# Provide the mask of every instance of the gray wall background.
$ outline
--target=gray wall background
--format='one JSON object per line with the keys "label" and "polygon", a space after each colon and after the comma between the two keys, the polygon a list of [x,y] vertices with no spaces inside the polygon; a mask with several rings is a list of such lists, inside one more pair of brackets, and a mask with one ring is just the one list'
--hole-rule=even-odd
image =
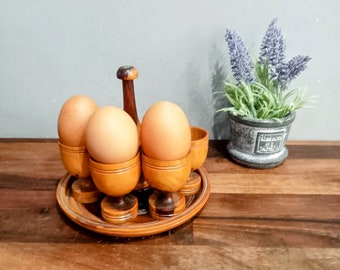
{"label": "gray wall background", "polygon": [[228,50],[224,38],[225,27],[229,26],[236,30],[248,46],[252,56],[257,57],[262,38],[271,20],[276,17],[288,44],[287,56],[292,57],[298,54],[309,55],[313,58],[308,67],[294,83],[294,87],[307,87],[309,95],[318,95],[318,102],[314,108],[300,110],[291,131],[290,139],[301,140],[340,140],[339,106],[340,94],[339,82],[340,60],[339,48],[340,40],[340,0],[301,0],[288,2],[283,0],[223,0],[204,1],[200,0],[145,1],[65,0],[54,1],[12,0],[0,0],[0,137],[26,137],[57,138],[57,119],[60,108],[67,98],[76,94],[84,94],[93,98],[99,106],[110,105],[122,107],[122,83],[114,76],[118,67],[126,64],[135,66],[139,72],[139,77],[135,82],[135,88],[138,112],[141,119],[149,106],[160,100],[170,100],[181,106],[192,125],[199,125],[209,130],[211,139],[227,138],[225,115],[215,113],[221,101],[211,93],[223,89],[223,81],[230,75]]}

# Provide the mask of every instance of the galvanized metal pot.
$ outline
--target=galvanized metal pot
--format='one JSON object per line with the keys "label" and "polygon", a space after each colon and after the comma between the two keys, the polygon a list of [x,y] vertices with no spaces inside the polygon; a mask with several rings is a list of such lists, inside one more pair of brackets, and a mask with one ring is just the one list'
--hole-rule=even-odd
{"label": "galvanized metal pot", "polygon": [[242,165],[255,168],[270,168],[275,167],[284,162],[288,155],[288,150],[285,145],[292,123],[295,118],[295,112],[293,112],[284,118],[278,120],[266,119],[256,119],[245,117],[241,117],[229,114],[230,126],[230,140],[227,146],[227,149],[233,160]]}

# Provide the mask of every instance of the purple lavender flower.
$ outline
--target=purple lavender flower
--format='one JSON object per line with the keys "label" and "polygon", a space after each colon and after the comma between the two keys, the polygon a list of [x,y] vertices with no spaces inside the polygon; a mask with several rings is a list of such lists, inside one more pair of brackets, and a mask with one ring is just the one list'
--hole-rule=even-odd
{"label": "purple lavender flower", "polygon": [[225,38],[227,42],[229,49],[230,61],[231,67],[234,77],[238,83],[244,82],[248,84],[254,82],[253,67],[252,63],[247,50],[243,42],[236,32],[231,30],[227,28]]}
{"label": "purple lavender flower", "polygon": [[288,69],[288,78],[289,82],[296,78],[307,66],[307,63],[312,59],[308,56],[305,56],[299,55],[292,58],[292,59],[288,61],[287,65]]}
{"label": "purple lavender flower", "polygon": [[280,67],[278,71],[278,76],[276,80],[277,87],[278,86],[282,88],[283,90],[288,87],[289,83],[299,75],[307,66],[307,63],[312,59],[308,56],[305,56],[299,55],[294,57],[286,63],[285,61]]}
{"label": "purple lavender flower", "polygon": [[267,64],[270,72],[270,78],[275,80],[279,78],[279,73],[286,67],[280,67],[284,64],[286,44],[280,29],[276,26],[277,19],[274,19],[269,25],[264,37],[263,38],[260,50],[259,63],[263,65],[263,64]]}
{"label": "purple lavender flower", "polygon": [[260,52],[258,60],[256,64],[256,79],[253,74],[254,67],[251,62],[247,49],[241,39],[236,32],[227,28],[225,38],[227,42],[229,49],[231,68],[234,76],[238,84],[242,83],[251,84],[256,81],[266,85],[266,87],[275,87],[277,91],[285,90],[291,81],[297,77],[306,67],[306,65],[311,58],[307,56],[298,55],[287,62],[285,59],[285,54],[286,44],[281,31],[277,25],[277,19],[274,19],[269,25],[261,44]]}

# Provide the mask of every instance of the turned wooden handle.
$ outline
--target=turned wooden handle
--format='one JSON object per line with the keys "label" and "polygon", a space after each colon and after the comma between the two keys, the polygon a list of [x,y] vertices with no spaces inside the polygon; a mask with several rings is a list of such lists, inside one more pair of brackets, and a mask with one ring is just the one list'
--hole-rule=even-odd
{"label": "turned wooden handle", "polygon": [[123,66],[118,69],[116,74],[118,79],[122,79],[123,90],[124,110],[130,115],[137,125],[138,126],[140,126],[140,123],[138,117],[136,106],[134,88],[133,80],[137,78],[138,77],[138,73],[137,69],[131,66]]}

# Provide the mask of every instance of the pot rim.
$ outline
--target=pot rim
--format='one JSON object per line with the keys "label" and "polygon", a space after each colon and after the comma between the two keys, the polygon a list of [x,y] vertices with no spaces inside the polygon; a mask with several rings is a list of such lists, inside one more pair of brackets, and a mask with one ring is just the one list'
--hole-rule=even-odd
{"label": "pot rim", "polygon": [[233,113],[229,112],[228,114],[229,118],[236,122],[237,122],[248,125],[248,126],[263,127],[276,127],[283,126],[291,124],[294,120],[296,116],[296,113],[294,112],[289,113],[288,115],[282,118],[276,119],[260,119],[243,116],[234,115]]}

